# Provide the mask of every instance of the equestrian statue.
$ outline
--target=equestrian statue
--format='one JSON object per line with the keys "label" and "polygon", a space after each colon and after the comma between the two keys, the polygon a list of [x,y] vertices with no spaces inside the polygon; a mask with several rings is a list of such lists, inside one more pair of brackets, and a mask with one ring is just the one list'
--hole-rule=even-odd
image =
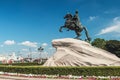
{"label": "equestrian statue", "polygon": [[74,30],[77,36],[74,38],[79,39],[80,35],[81,37],[81,33],[84,29],[85,31],[85,32],[87,39],[84,40],[90,42],[91,40],[91,39],[86,28],[87,27],[84,27],[81,23],[79,18],[78,11],[76,11],[74,16],[69,13],[64,16],[64,19],[66,19],[64,26],[61,26],[59,30],[61,32],[62,32],[62,28],[67,28],[67,31],[72,30]]}

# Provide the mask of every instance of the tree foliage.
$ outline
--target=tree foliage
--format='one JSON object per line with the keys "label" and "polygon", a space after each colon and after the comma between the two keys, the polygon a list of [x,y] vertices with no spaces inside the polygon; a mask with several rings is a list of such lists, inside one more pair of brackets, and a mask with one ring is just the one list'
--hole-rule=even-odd
{"label": "tree foliage", "polygon": [[120,41],[116,40],[110,40],[106,41],[106,40],[99,38],[98,38],[94,39],[94,40],[91,44],[96,47],[104,49],[114,54],[119,57],[120,57]]}
{"label": "tree foliage", "polygon": [[100,38],[98,38],[94,39],[94,40],[91,44],[96,47],[100,48],[105,49],[106,41],[105,40]]}
{"label": "tree foliage", "polygon": [[107,51],[108,51],[115,54],[116,56],[120,57],[120,41],[116,40],[111,40],[107,41],[105,46]]}

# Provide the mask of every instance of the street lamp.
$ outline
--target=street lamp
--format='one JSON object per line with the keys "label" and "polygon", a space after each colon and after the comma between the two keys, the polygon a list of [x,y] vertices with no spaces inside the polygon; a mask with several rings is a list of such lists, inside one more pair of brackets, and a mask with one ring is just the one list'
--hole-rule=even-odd
{"label": "street lamp", "polygon": [[42,52],[44,49],[44,48],[40,46],[38,49],[39,53],[40,51],[39,58],[39,62],[37,63],[41,63],[42,61],[42,55],[41,57]]}

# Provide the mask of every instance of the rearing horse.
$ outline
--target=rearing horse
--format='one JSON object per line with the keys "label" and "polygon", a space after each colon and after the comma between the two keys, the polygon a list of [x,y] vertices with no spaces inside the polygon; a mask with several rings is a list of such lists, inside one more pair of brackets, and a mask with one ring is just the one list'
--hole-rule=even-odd
{"label": "rearing horse", "polygon": [[64,26],[61,26],[59,30],[61,32],[62,32],[62,28],[67,28],[68,30],[66,31],[73,30],[74,30],[77,36],[75,38],[79,39],[80,35],[81,37],[81,33],[84,29],[85,31],[86,37],[87,37],[86,41],[90,41],[91,39],[89,36],[88,32],[86,28],[87,27],[82,26],[79,19],[78,12],[77,10],[76,13],[74,16],[74,17],[70,14],[66,14],[64,18],[65,19],[66,19]]}

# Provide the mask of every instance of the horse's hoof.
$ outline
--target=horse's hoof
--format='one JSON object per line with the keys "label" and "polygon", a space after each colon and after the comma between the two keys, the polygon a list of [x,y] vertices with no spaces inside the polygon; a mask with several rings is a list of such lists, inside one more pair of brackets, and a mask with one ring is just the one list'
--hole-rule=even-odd
{"label": "horse's hoof", "polygon": [[89,41],[91,41],[91,38],[88,38]]}
{"label": "horse's hoof", "polygon": [[81,40],[81,39],[77,37],[73,38],[76,39]]}
{"label": "horse's hoof", "polygon": [[59,32],[62,32],[60,29]]}
{"label": "horse's hoof", "polygon": [[70,29],[66,30],[69,31],[69,30]]}

